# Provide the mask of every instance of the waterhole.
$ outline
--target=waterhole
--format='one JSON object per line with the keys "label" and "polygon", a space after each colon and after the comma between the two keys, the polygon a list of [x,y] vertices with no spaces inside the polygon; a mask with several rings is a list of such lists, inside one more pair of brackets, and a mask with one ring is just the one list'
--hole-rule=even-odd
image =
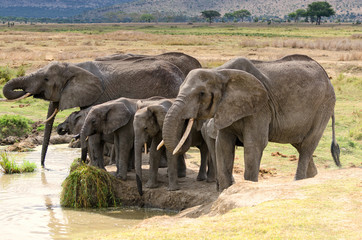
{"label": "waterhole", "polygon": [[[48,151],[45,164],[47,168],[43,169],[40,166],[41,145],[32,152],[24,153],[10,153],[10,158],[20,162],[26,160],[37,163],[37,169],[34,173],[18,174],[13,174],[9,175],[0,173],[0,225],[1,239],[66,239],[88,237],[94,234],[98,236],[103,233],[111,234],[113,232],[119,232],[123,229],[133,227],[141,221],[146,218],[159,215],[171,215],[175,213],[154,209],[128,208],[118,208],[95,210],[78,210],[63,208],[60,205],[61,182],[68,176],[70,163],[76,158],[80,156],[80,150],[68,148],[67,145],[50,145]],[[1,146],[0,150],[5,149]]]}

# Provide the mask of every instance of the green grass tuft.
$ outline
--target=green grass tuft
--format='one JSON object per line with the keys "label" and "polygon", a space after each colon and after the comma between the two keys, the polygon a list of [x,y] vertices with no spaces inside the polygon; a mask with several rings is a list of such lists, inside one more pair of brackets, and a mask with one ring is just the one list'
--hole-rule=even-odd
{"label": "green grass tuft", "polygon": [[26,118],[19,115],[4,115],[0,117],[0,138],[5,138],[9,136],[14,136],[21,137],[28,134],[31,130],[31,126],[29,125],[33,122],[32,121]]}
{"label": "green grass tuft", "polygon": [[11,160],[6,152],[0,152],[0,165],[2,169],[2,171],[6,174],[23,173],[28,172],[32,172],[36,169],[36,165],[37,164],[33,163],[28,162],[30,161],[24,160],[22,165],[18,165],[14,160]]}
{"label": "green grass tuft", "polygon": [[114,207],[118,205],[119,201],[115,196],[115,191],[112,182],[113,177],[104,170],[79,162],[78,158],[71,166],[71,171],[69,175],[62,184],[63,189],[61,195],[61,206],[75,208],[99,208]]}

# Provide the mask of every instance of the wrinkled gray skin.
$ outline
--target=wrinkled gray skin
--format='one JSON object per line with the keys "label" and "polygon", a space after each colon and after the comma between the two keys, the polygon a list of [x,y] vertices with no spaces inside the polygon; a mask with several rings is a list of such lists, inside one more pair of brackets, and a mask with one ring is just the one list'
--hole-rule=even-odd
{"label": "wrinkled gray skin", "polygon": [[[325,71],[317,62],[304,55],[291,55],[278,60],[269,62],[253,61],[243,58],[233,59],[217,69],[205,70],[200,69],[191,71],[180,89],[177,99],[166,115],[163,130],[163,138],[167,148],[174,149],[179,139],[178,130],[188,118],[207,119],[213,117],[215,126],[218,131],[216,142],[217,179],[219,190],[223,190],[232,184],[232,174],[235,150],[235,144],[237,139],[243,144],[245,168],[244,176],[245,180],[258,181],[258,174],[263,151],[269,141],[281,143],[290,143],[299,151],[299,159],[295,179],[304,179],[317,175],[317,170],[312,158],[315,149],[331,116],[333,133],[332,148],[332,154],[337,165],[340,166],[338,154],[338,146],[335,140],[334,127],[334,108],[336,99],[333,88]],[[230,68],[241,69],[236,70]]]}
{"label": "wrinkled gray skin", "polygon": [[[179,87],[186,75],[187,70],[179,70],[181,69],[198,68],[201,66],[197,60],[187,55],[180,53],[171,54],[167,54],[141,58],[137,57],[125,60],[101,61],[91,61],[74,64],[70,63],[53,62],[35,72],[28,75],[10,80],[3,88],[3,93],[6,98],[10,100],[18,98],[29,92],[34,97],[50,101],[48,112],[48,117],[52,115],[55,109],[61,110],[75,107],[79,107],[82,109],[114,99],[121,97],[125,97],[142,99],[154,96],[176,97]],[[54,118],[46,123],[45,129],[41,160],[44,167],[45,157],[51,133]]]}
{"label": "wrinkled gray skin", "polygon": [[[207,146],[202,137],[201,132],[193,128],[189,138],[182,151],[175,155],[168,151],[163,146],[159,151],[155,150],[162,139],[162,131],[164,119],[167,112],[175,99],[163,99],[152,98],[138,101],[138,109],[135,115],[134,123],[135,141],[135,168],[136,172],[138,189],[142,196],[142,182],[140,181],[142,178],[142,148],[146,142],[150,149],[150,173],[149,178],[146,184],[146,187],[151,188],[156,188],[158,185],[157,179],[159,163],[162,154],[166,153],[168,166],[169,190],[175,190],[179,189],[176,183],[177,177],[182,177],[186,175],[186,168],[183,155],[192,145],[200,149],[201,163],[197,179],[199,181],[204,180],[208,177],[210,182],[214,176],[208,175],[206,173],[208,158],[208,151]],[[215,171],[211,168],[209,172],[213,173]]]}
{"label": "wrinkled gray skin", "polygon": [[[113,100],[92,107],[85,120],[81,130],[80,135],[82,150],[82,160],[84,161],[86,156],[85,156],[84,152],[87,147],[86,138],[95,134],[99,134],[101,140],[104,135],[113,135],[113,139],[115,151],[115,155],[117,170],[116,176],[123,180],[127,180],[127,172],[129,165],[129,160],[133,158],[134,135],[133,124],[134,115],[137,109],[137,100],[124,98]],[[99,143],[88,143],[90,148],[102,149],[104,148],[93,145]],[[96,165],[101,168],[104,168],[103,161],[96,161],[98,162],[91,165]]]}
{"label": "wrinkled gray skin", "polygon": [[[89,137],[88,142],[92,147],[88,147],[90,158],[90,164],[94,166],[104,166],[106,163],[103,156],[108,154],[110,157],[110,163],[114,162],[114,155],[113,151],[114,151],[113,143],[114,139],[113,134],[95,134]],[[85,109],[71,113],[64,122],[58,125],[57,129],[57,133],[60,135],[70,134],[77,135],[79,134],[84,123],[87,115],[91,108],[90,107]],[[111,147],[111,154],[107,153],[108,149],[107,142]],[[97,164],[104,161],[104,164]]]}

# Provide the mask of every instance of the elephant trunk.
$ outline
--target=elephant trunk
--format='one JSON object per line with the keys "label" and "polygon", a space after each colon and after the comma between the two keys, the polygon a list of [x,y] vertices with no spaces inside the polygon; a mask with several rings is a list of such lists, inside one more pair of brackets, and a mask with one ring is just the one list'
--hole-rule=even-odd
{"label": "elephant trunk", "polygon": [[164,143],[168,151],[173,152],[181,137],[181,135],[185,120],[183,119],[182,118],[182,113],[185,106],[185,102],[181,100],[176,100],[169,110],[168,111],[165,117],[163,128],[162,133],[163,131],[163,137]]}
{"label": "elephant trunk", "polygon": [[[142,147],[144,143],[141,141],[137,139],[135,139],[134,149],[135,151],[135,167],[136,177],[137,187],[138,191],[141,196],[143,195],[142,184]],[[137,134],[136,135],[137,137]]]}
{"label": "elephant trunk", "polygon": [[[51,133],[55,117],[54,119],[54,117],[45,123],[45,127],[43,139],[41,157],[41,166],[44,167],[45,165],[45,159],[48,147],[50,141]],[[48,109],[47,118],[49,118],[59,106],[59,103],[57,102],[50,102],[49,105]]]}
{"label": "elephant trunk", "polygon": [[[14,78],[4,85],[3,91],[4,97],[10,100],[11,100],[19,98],[23,96],[27,93],[25,90],[26,86],[26,82],[27,78],[23,76],[23,77]],[[20,89],[23,91],[14,91],[18,89],[18,90]]]}
{"label": "elephant trunk", "polygon": [[82,162],[86,162],[87,154],[87,138],[86,134],[84,130],[84,126],[83,126],[80,133],[81,150],[81,160]]}

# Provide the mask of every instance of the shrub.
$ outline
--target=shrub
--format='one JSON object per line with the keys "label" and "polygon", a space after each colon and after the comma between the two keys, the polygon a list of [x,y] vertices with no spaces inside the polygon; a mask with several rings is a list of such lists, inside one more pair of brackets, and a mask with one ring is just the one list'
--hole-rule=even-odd
{"label": "shrub", "polygon": [[7,82],[11,79],[17,77],[26,75],[25,74],[25,69],[24,65],[21,65],[18,69],[14,69],[7,66],[3,67],[0,67],[0,84],[3,84]]}
{"label": "shrub", "polygon": [[32,121],[26,118],[19,115],[4,115],[0,117],[0,138],[5,138],[9,136],[14,136],[21,137],[26,135],[31,132],[31,128],[30,124],[32,124]]}
{"label": "shrub", "polygon": [[24,160],[22,165],[19,166],[14,160],[11,160],[6,152],[0,152],[0,165],[2,169],[2,171],[6,174],[22,173],[27,172],[32,172],[36,169],[36,165],[35,163],[31,163],[28,161]]}
{"label": "shrub", "polygon": [[71,166],[71,171],[69,175],[62,184],[63,189],[61,195],[61,206],[65,207],[80,208],[99,208],[112,207],[117,206],[118,201],[115,196],[115,191],[112,182],[113,177],[104,170],[79,162],[78,158]]}

